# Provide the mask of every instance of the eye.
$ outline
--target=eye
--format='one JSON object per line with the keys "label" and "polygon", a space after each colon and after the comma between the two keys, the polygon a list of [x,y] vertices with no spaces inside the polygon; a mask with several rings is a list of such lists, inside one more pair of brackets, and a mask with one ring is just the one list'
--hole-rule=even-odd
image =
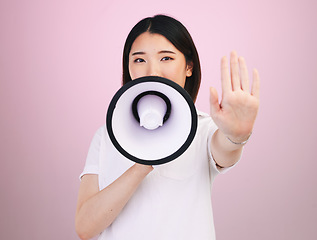
{"label": "eye", "polygon": [[141,58],[138,58],[136,59],[132,62],[138,63],[145,62],[145,60]]}
{"label": "eye", "polygon": [[163,61],[173,60],[173,58],[169,57],[164,57],[160,60]]}

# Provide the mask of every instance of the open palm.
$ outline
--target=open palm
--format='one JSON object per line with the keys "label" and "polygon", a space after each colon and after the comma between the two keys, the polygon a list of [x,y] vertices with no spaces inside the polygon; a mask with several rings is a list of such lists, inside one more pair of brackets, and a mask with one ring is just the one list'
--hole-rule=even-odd
{"label": "open palm", "polygon": [[250,87],[249,76],[246,64],[244,58],[241,57],[237,58],[237,53],[233,51],[230,57],[230,73],[227,58],[223,57],[221,61],[222,101],[219,104],[217,90],[211,87],[210,90],[210,112],[211,116],[218,127],[226,136],[233,140],[238,142],[241,141],[246,140],[252,131],[259,107],[259,76],[257,70],[253,70],[253,78],[252,89],[250,92]]}

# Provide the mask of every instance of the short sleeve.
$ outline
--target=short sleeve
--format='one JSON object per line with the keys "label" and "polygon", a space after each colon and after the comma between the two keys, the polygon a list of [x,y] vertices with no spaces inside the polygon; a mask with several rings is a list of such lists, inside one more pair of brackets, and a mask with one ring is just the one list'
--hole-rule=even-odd
{"label": "short sleeve", "polygon": [[100,127],[96,132],[91,142],[88,152],[84,169],[82,173],[80,175],[80,180],[82,176],[86,174],[99,174],[99,157],[100,145],[102,134],[102,132],[104,128],[104,126],[102,127]]}

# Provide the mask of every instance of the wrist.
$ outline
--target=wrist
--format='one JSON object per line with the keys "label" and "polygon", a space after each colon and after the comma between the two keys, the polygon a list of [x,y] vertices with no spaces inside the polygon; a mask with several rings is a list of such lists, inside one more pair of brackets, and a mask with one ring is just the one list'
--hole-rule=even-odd
{"label": "wrist", "polygon": [[134,167],[135,167],[137,171],[147,174],[151,172],[154,168],[150,165],[145,165],[137,163],[135,163]]}
{"label": "wrist", "polygon": [[227,136],[226,137],[232,144],[239,145],[245,145],[249,140],[252,134],[252,131],[251,133],[246,136],[247,137],[234,138]]}

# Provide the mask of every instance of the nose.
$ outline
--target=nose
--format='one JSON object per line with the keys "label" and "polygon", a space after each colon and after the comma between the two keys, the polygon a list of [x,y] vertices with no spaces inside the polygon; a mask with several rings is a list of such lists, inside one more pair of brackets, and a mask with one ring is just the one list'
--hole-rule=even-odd
{"label": "nose", "polygon": [[161,76],[161,72],[158,64],[153,62],[149,64],[148,69],[147,75],[150,76]]}

